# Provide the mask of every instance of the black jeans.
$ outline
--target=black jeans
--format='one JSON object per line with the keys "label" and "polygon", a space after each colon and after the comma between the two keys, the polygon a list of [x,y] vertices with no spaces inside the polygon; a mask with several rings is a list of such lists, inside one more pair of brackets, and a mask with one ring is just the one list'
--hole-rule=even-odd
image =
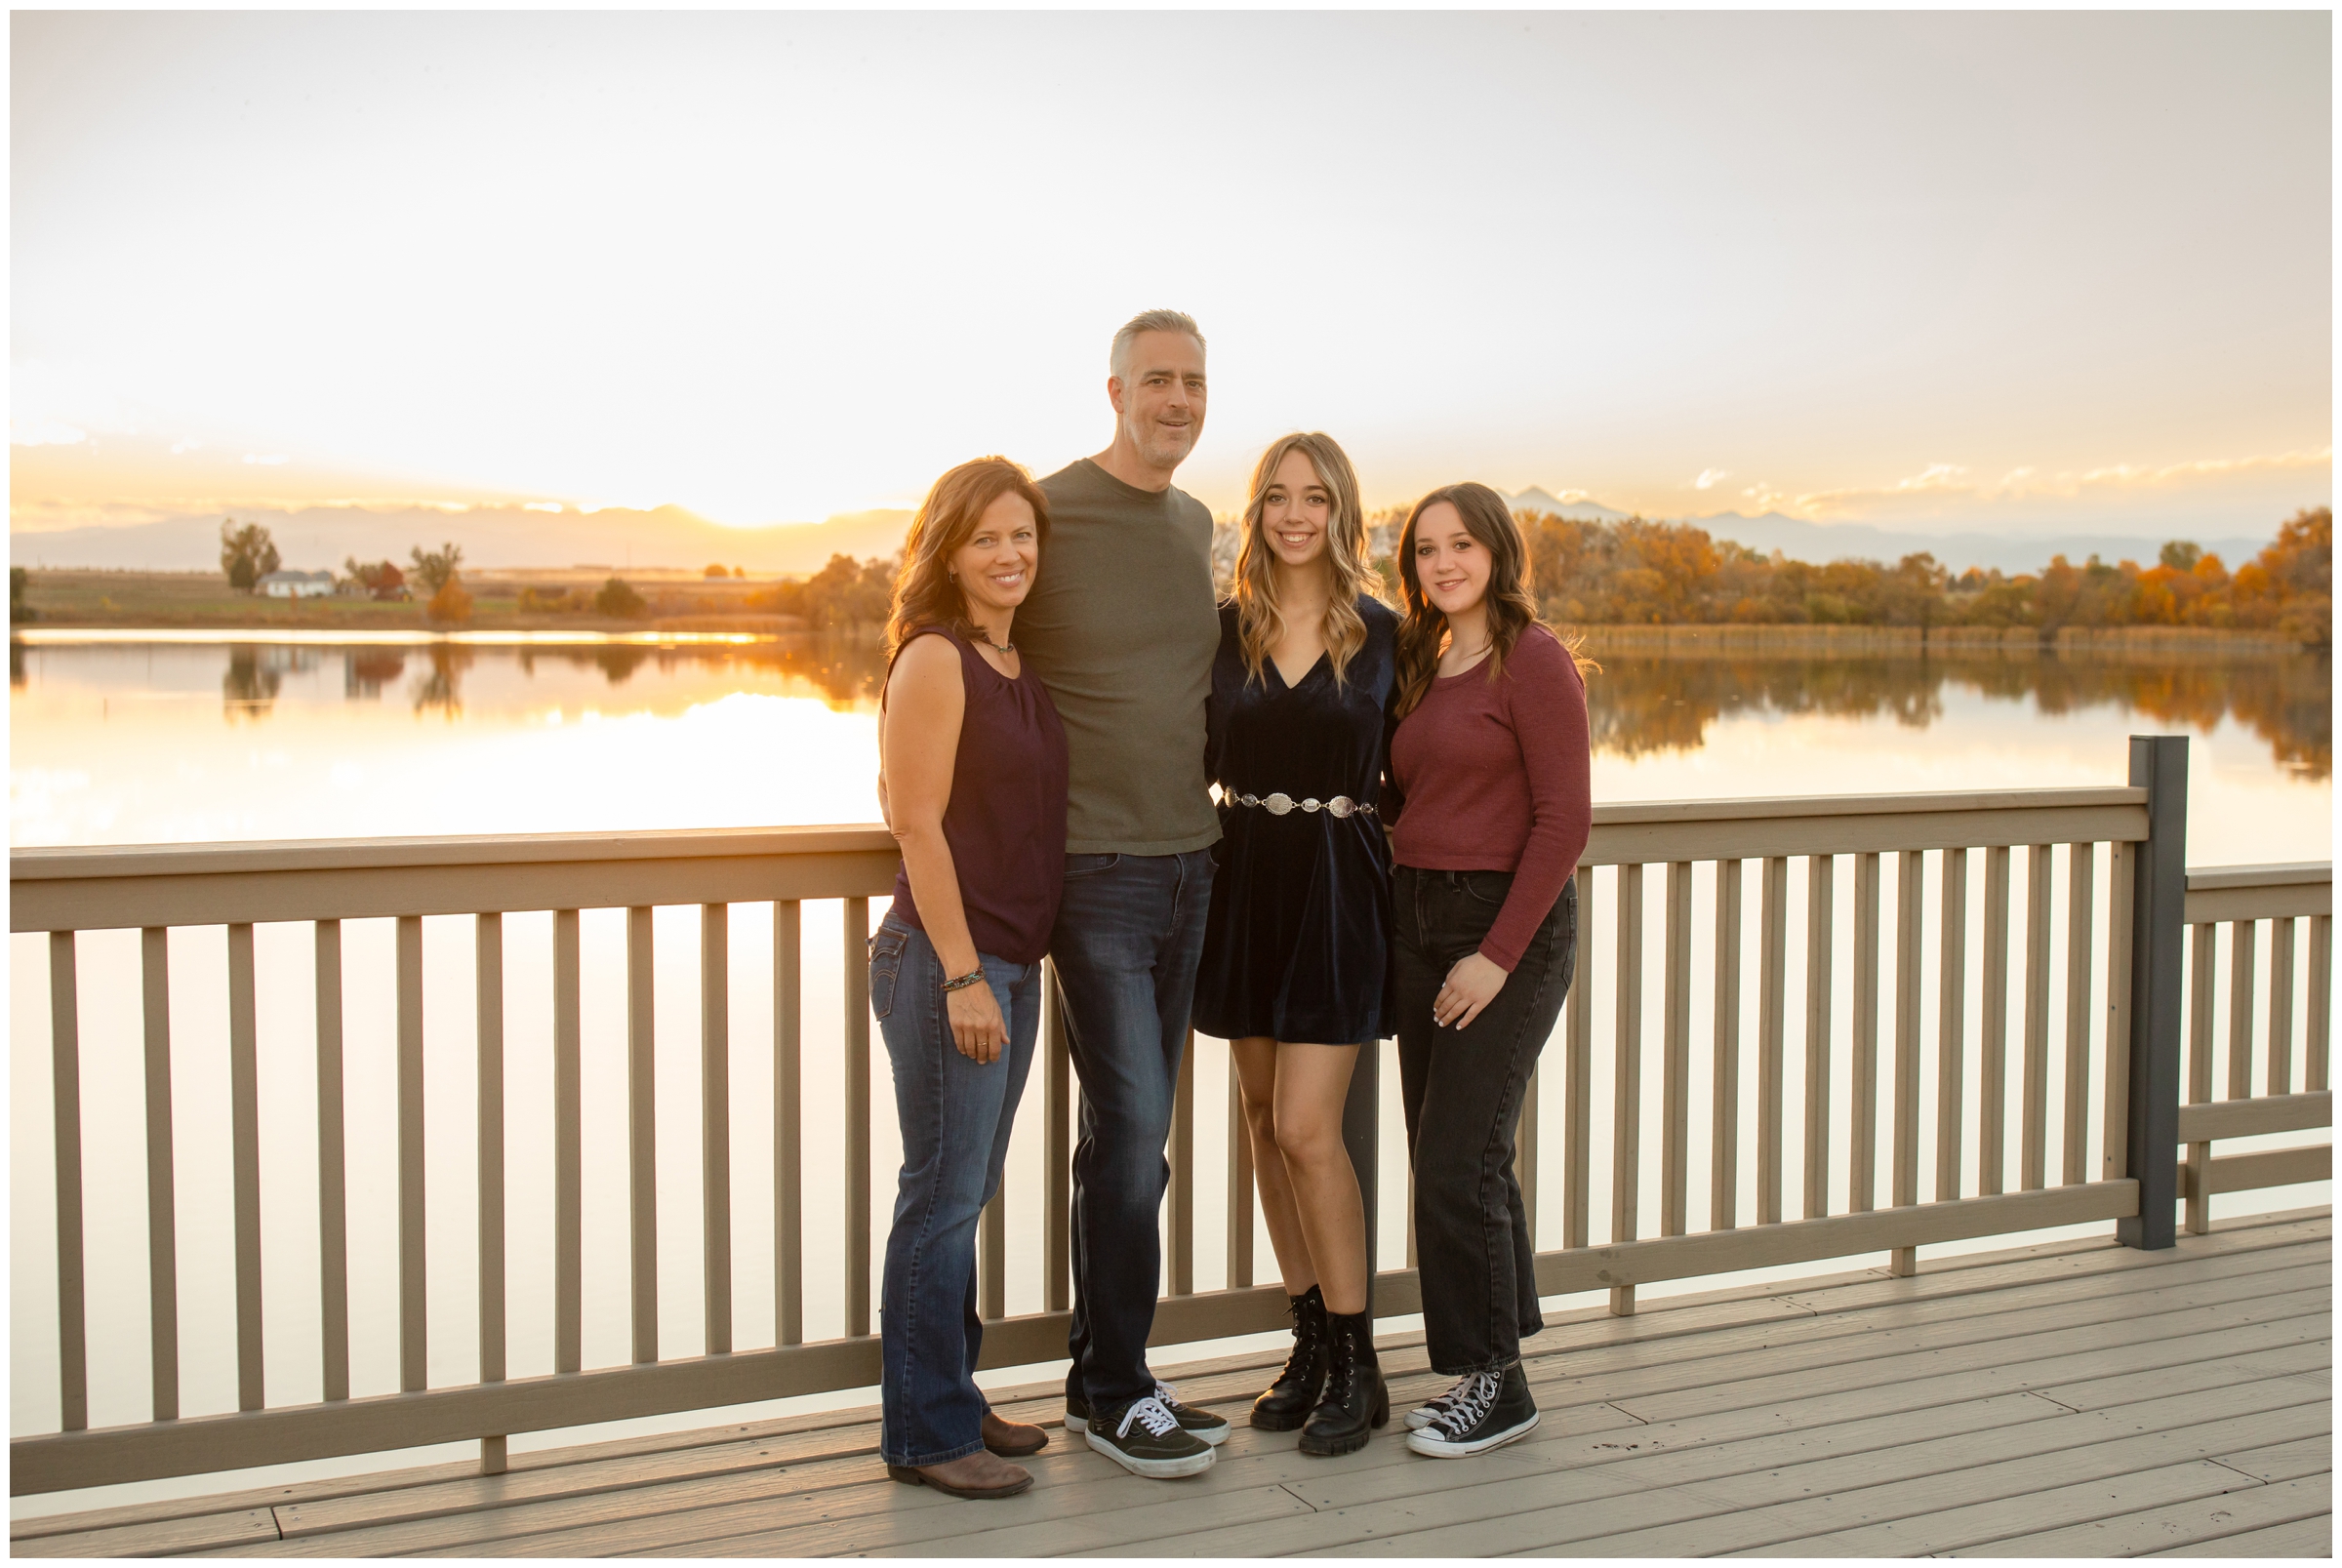
{"label": "black jeans", "polygon": [[1514,1137],[1527,1080],[1557,1018],[1574,970],[1577,917],[1575,880],[1567,884],[1498,994],[1470,1025],[1460,1030],[1435,1025],[1431,1005],[1455,961],[1477,950],[1512,886],[1511,872],[1422,870],[1401,865],[1395,870],[1394,947],[1399,1066],[1415,1186],[1416,1246],[1429,1355],[1433,1371],[1449,1376],[1504,1369],[1519,1359],[1519,1339],[1542,1330],[1532,1243],[1514,1167]]}

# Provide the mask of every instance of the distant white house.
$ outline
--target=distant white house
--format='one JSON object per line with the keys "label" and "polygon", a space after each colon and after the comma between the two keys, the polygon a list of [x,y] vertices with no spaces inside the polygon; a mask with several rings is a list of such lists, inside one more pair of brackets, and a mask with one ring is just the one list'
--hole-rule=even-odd
{"label": "distant white house", "polygon": [[260,592],[269,597],[290,598],[330,595],[334,591],[335,580],[331,571],[308,572],[277,571],[262,577],[256,585]]}

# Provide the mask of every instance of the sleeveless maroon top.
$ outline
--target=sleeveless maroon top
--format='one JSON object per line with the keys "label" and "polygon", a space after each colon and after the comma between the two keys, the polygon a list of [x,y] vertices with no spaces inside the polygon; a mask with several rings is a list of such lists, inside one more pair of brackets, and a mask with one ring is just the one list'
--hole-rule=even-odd
{"label": "sleeveless maroon top", "polygon": [[[1013,681],[993,668],[964,636],[941,625],[914,630],[905,643],[930,633],[946,636],[960,653],[965,704],[943,827],[953,861],[969,932],[980,953],[1021,964],[1039,962],[1047,950],[1063,889],[1070,760],[1066,734],[1049,695],[1028,663]],[[893,906],[911,926],[926,930],[914,904],[906,867],[897,872]]]}

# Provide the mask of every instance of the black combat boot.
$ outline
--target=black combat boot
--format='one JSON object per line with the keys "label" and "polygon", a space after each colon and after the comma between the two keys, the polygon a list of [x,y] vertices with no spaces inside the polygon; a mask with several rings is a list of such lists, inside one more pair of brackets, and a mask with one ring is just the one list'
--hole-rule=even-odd
{"label": "black combat boot", "polygon": [[1327,1316],[1319,1287],[1313,1284],[1305,1295],[1289,1298],[1289,1311],[1294,1320],[1295,1345],[1284,1370],[1252,1407],[1251,1424],[1256,1428],[1275,1431],[1292,1430],[1302,1427],[1318,1401],[1325,1383],[1328,1362]]}
{"label": "black combat boot", "polygon": [[1383,1427],[1389,1420],[1389,1397],[1372,1342],[1370,1317],[1364,1314],[1327,1314],[1331,1353],[1324,1393],[1308,1420],[1300,1441],[1301,1452],[1316,1456],[1334,1456],[1353,1452],[1366,1446],[1371,1428]]}

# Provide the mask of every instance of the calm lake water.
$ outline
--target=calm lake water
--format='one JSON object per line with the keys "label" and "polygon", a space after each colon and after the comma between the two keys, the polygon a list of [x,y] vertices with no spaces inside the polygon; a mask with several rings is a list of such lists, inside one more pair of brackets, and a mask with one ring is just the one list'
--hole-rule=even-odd
{"label": "calm lake water", "polygon": [[[11,833],[14,846],[874,822],[876,649],[851,642],[231,639],[35,633],[11,643]],[[1596,801],[2120,784],[2131,732],[2191,735],[2190,864],[2327,859],[2331,852],[2331,664],[2310,658],[2082,661],[1990,655],[1936,660],[1608,657],[1591,684]],[[93,933],[80,942],[89,1181],[93,1426],[144,1419],[146,1289],[136,933]],[[185,1411],[235,1407],[227,1194],[223,932],[175,931],[171,944]],[[313,1042],[306,929],[259,930],[267,1380],[271,1403],[317,1398]],[[396,1387],[390,924],[346,926],[353,1393]],[[467,919],[425,923],[432,1381],[474,1376],[471,936]],[[11,943],[13,1429],[54,1429],[57,1395],[45,956],[39,937]],[[512,1375],[550,1370],[549,915],[506,918]],[[586,913],[586,1364],[626,1361],[623,916]],[[659,1105],[663,1351],[694,1354],[700,1337],[696,907],[657,914],[659,1036]],[[745,905],[732,913],[737,1317],[742,1347],[771,1343],[770,913]],[[806,1337],[842,1332],[837,1134],[840,928],[836,905],[808,905],[805,917]],[[1197,1051],[1197,1286],[1221,1283],[1227,1053]],[[1010,1167],[1010,1311],[1038,1309],[1041,1129],[1029,1098]],[[1386,1085],[1381,1254],[1404,1256],[1404,1161],[1393,1088]],[[898,1150],[883,1107],[871,1142],[880,1215]],[[1548,1157],[1542,1245],[1558,1245],[1558,1160]],[[1606,1117],[1598,1115],[1594,1170],[1608,1171]],[[1692,1228],[1702,1227],[1706,1175],[1694,1169]],[[1274,1277],[1264,1232],[1255,1277]],[[1794,1140],[1801,1091],[1786,1084]],[[1800,870],[1789,929],[1802,930]]]}

